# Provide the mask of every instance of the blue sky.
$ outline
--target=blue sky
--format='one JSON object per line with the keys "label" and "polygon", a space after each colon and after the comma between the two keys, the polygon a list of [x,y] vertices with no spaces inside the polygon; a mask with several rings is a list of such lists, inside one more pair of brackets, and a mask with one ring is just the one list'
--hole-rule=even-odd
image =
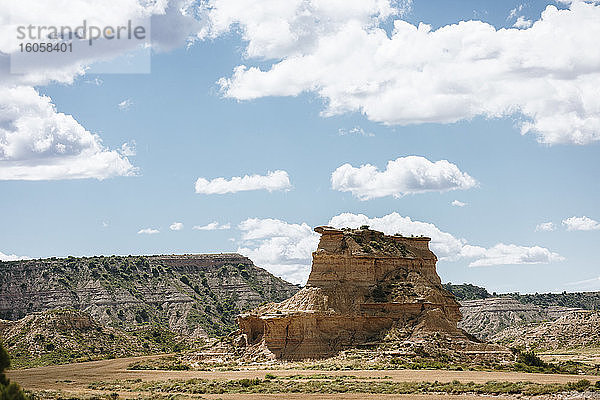
{"label": "blue sky", "polygon": [[[599,23],[578,28],[564,43],[554,41],[545,28],[557,23],[556,32],[570,32],[576,18],[598,12],[600,6],[544,2],[422,1],[391,3],[392,15],[373,21],[383,10],[347,18],[340,9],[332,26],[307,23],[308,36],[286,42],[261,11],[239,17],[234,2],[213,1],[213,14],[199,12],[194,24],[178,38],[155,37],[162,46],[151,56],[151,74],[93,74],[74,70],[67,79],[50,70],[44,80],[0,74],[0,88],[15,89],[0,108],[0,122],[20,129],[0,131],[0,139],[56,135],[56,143],[80,134],[79,127],[97,136],[100,150],[74,150],[73,160],[100,153],[109,158],[108,164],[78,175],[41,173],[31,166],[55,165],[64,153],[29,153],[13,159],[7,149],[0,161],[0,206],[3,211],[0,233],[0,253],[4,258],[136,254],[224,252],[239,251],[250,256],[256,264],[297,283],[306,278],[316,238],[309,228],[320,225],[366,220],[374,228],[411,234],[429,234],[439,259],[438,270],[444,281],[469,282],[500,292],[600,290],[600,277],[595,252],[600,237],[599,212],[600,107],[587,96],[600,74],[600,62],[590,54],[584,66],[572,65],[573,55],[597,51],[577,39],[597,31]],[[378,30],[392,36],[395,19],[416,26],[421,22],[452,33],[452,43],[428,33],[401,41],[392,50],[374,39],[346,48],[342,39],[335,60],[323,60],[326,39],[349,26],[348,35]],[[66,121],[21,128],[19,116],[29,113],[28,107],[50,119],[60,112],[73,117],[65,135],[57,138]],[[489,70],[514,68],[510,62],[531,49],[532,56],[518,61],[529,69],[489,75]],[[402,63],[370,61],[368,55],[397,51]],[[492,61],[489,66],[456,63],[474,52]],[[236,81],[233,70],[240,65],[261,68],[261,76],[241,75]],[[343,58],[359,51],[357,62],[372,71],[366,77]],[[205,178],[209,187],[224,194],[195,193],[196,179]],[[267,178],[272,171],[284,171],[289,183]],[[449,61],[427,51],[446,45]],[[540,17],[549,4],[563,10],[561,14]],[[43,98],[55,105],[54,113],[37,104]],[[452,24],[470,20],[482,22],[464,29]],[[332,183],[332,174],[347,163],[338,183]],[[214,10],[220,10],[234,22],[224,24]],[[400,95],[406,86],[422,79],[422,83]],[[380,43],[379,53],[370,53],[370,44]],[[527,122],[534,126],[529,133],[520,134]],[[279,76],[271,68],[289,68]],[[354,18],[365,23],[354,31]],[[445,95],[460,97],[436,103]],[[398,159],[394,170],[385,166]],[[239,176],[242,184],[229,182]],[[263,176],[243,180],[244,175]]]}

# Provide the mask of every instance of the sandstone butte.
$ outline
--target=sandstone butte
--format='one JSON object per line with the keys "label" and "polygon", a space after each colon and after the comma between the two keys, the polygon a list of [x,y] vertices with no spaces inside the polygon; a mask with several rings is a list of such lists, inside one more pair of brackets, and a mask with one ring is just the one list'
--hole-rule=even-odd
{"label": "sandstone butte", "polygon": [[334,355],[341,350],[353,347],[393,342],[404,348],[416,343],[477,356],[494,354],[496,359],[510,357],[510,352],[499,346],[482,343],[456,326],[461,319],[460,304],[443,288],[436,270],[437,257],[429,248],[430,237],[390,236],[363,226],[359,229],[336,229],[326,226],[314,228],[321,236],[317,249],[312,255],[312,269],[306,286],[289,299],[278,303],[269,303],[239,316],[240,337],[239,344],[247,349],[258,349],[272,358],[289,359],[321,358]]}

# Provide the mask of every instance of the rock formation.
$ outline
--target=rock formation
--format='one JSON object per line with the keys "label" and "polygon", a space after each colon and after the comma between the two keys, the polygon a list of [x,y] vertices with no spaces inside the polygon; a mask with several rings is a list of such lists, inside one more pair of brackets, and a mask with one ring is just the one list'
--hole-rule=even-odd
{"label": "rock formation", "polygon": [[580,349],[585,348],[598,348],[600,344],[600,312],[587,310],[578,310],[565,313],[556,320],[511,327],[505,329],[491,338],[491,340],[511,346],[539,351]]}
{"label": "rock formation", "polygon": [[184,347],[172,335],[163,330],[150,328],[129,332],[116,328],[105,326],[95,321],[89,314],[82,311],[64,309],[32,313],[17,321],[0,320],[0,340],[11,356],[13,367],[34,366],[65,363],[95,359],[134,356],[170,352],[177,348]]}
{"label": "rock formation", "polygon": [[554,320],[567,314],[581,309],[556,306],[548,306],[544,307],[532,304],[525,304],[520,302],[509,296],[504,296],[500,297],[494,297],[478,300],[469,300],[460,302],[461,306],[460,310],[463,317],[458,326],[474,336],[482,340],[489,340],[501,331],[510,327],[521,327],[525,324],[538,323],[543,321]]}
{"label": "rock formation", "polygon": [[253,310],[238,317],[242,344],[263,348],[277,358],[290,359],[317,358],[332,355],[344,348],[395,339],[417,341],[432,335],[442,335],[445,339],[473,343],[467,334],[456,326],[460,319],[459,305],[451,294],[444,289],[436,272],[436,257],[428,246],[430,239],[425,237],[390,236],[367,228],[341,230],[321,225],[314,230],[322,235],[317,249],[313,254],[312,270],[306,286],[292,297],[280,303],[271,303]]}
{"label": "rock formation", "polygon": [[69,308],[88,312],[94,320],[103,325],[132,330],[151,325],[167,329],[183,337],[219,336],[228,333],[235,328],[235,319],[238,313],[268,301],[279,301],[289,297],[298,291],[298,287],[275,277],[262,268],[256,267],[250,259],[240,254],[220,254],[204,254],[141,256],[75,257],[0,262],[0,319],[17,320],[33,313],[62,308]]}

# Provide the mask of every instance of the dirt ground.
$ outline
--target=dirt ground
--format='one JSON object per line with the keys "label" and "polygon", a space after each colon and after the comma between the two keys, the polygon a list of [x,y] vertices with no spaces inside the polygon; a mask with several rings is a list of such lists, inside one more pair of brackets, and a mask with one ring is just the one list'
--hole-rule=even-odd
{"label": "dirt ground", "polygon": [[[8,371],[7,374],[10,379],[20,384],[26,389],[34,391],[45,390],[59,390],[70,393],[96,393],[88,388],[88,383],[121,379],[140,379],[144,381],[162,381],[172,379],[186,380],[194,378],[211,379],[223,379],[264,378],[267,372],[278,376],[323,374],[330,375],[352,375],[362,379],[389,377],[385,379],[402,382],[411,382],[430,381],[449,382],[455,380],[466,382],[484,383],[491,380],[508,382],[527,381],[539,383],[565,383],[587,378],[593,383],[600,379],[598,376],[545,374],[535,374],[511,372],[449,371],[437,370],[361,370],[339,371],[297,370],[267,370],[263,369],[234,371],[182,371],[126,370],[127,366],[134,362],[152,357],[135,357],[129,358],[108,360]],[[289,400],[302,399],[384,399],[388,400],[399,399],[419,399],[434,400],[440,398],[456,400],[481,398],[490,396],[463,395],[459,396],[440,395],[366,395],[360,394],[283,394],[277,395],[255,394],[226,394],[197,396],[194,398],[215,399],[248,399],[252,400],[283,399]],[[122,393],[123,398],[135,396],[131,393]],[[513,397],[502,397],[508,399]]]}

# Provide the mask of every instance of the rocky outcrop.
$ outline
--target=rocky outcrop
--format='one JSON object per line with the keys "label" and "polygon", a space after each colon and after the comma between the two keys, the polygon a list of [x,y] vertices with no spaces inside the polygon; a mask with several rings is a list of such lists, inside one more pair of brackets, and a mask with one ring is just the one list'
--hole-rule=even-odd
{"label": "rocky outcrop", "polygon": [[0,262],[0,319],[16,320],[33,313],[60,308],[69,308],[84,311],[100,324],[128,330],[133,330],[150,325],[166,329],[186,337],[195,337],[226,334],[235,328],[235,317],[241,312],[268,301],[279,301],[289,297],[298,291],[298,287],[275,277],[263,269],[256,267],[251,260],[238,254],[206,254],[200,255],[121,256],[29,260],[8,262]]}
{"label": "rocky outcrop", "polygon": [[160,329],[140,329],[134,332],[127,332],[121,329],[108,327],[98,323],[87,313],[75,310],[64,309],[32,313],[17,321],[0,320],[0,338],[11,356],[13,366],[18,367],[43,365],[106,358],[132,356],[163,352],[171,352],[186,345],[175,339],[173,334]]}
{"label": "rocky outcrop", "polygon": [[548,321],[538,324],[532,324],[507,328],[492,337],[493,341],[505,344],[514,347],[519,347],[538,351],[551,350],[566,350],[570,349],[591,347],[596,348],[600,347],[600,313],[595,311],[581,310],[566,313],[553,321]]}
{"label": "rocky outcrop", "polygon": [[532,304],[525,304],[520,302],[509,296],[503,296],[477,300],[462,301],[460,310],[463,317],[458,326],[473,335],[482,340],[489,340],[495,335],[507,328],[512,327],[521,327],[527,324],[536,323],[556,319],[571,312],[580,309],[557,306],[551,306],[545,307]]}
{"label": "rocky outcrop", "polygon": [[328,227],[318,227],[314,230],[322,235],[313,257],[312,269],[306,287],[285,301],[265,305],[238,317],[242,344],[262,348],[276,358],[290,359],[317,358],[332,355],[344,348],[388,340],[421,341],[435,335],[469,344],[474,344],[465,332],[456,327],[460,318],[459,305],[451,294],[444,289],[436,272],[436,256],[428,249],[429,238],[417,237],[389,236],[367,228],[338,230]]}

